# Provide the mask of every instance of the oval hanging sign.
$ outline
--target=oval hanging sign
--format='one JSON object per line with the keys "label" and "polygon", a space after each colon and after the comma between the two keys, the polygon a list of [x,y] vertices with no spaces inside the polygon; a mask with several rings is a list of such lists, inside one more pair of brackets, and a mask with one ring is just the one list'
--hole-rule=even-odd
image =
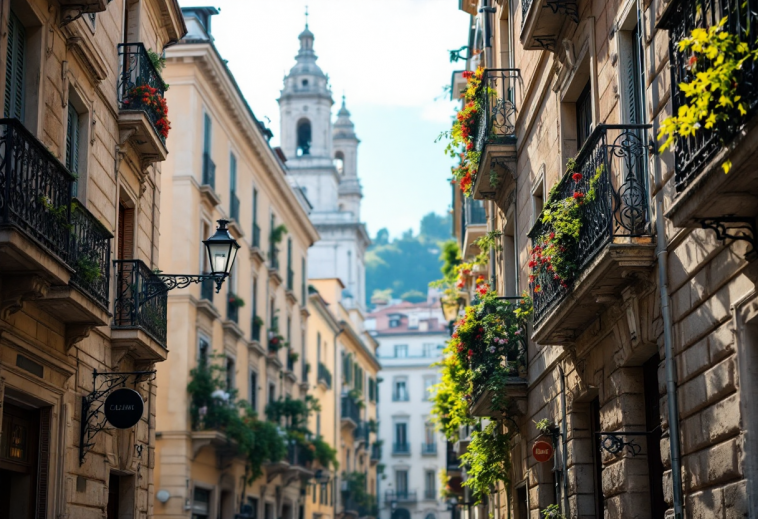
{"label": "oval hanging sign", "polygon": [[107,421],[114,427],[120,429],[127,429],[136,425],[142,417],[144,409],[144,402],[141,396],[137,391],[127,388],[120,388],[111,392],[106,399],[104,406],[104,413]]}
{"label": "oval hanging sign", "polygon": [[554,450],[553,446],[550,442],[543,440],[537,440],[533,445],[532,452],[534,459],[538,462],[543,463],[549,461],[553,456]]}

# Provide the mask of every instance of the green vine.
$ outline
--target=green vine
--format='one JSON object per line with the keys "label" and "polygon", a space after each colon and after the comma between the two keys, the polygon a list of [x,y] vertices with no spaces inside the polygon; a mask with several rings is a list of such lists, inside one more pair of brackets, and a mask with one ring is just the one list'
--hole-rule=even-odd
{"label": "green vine", "polygon": [[502,426],[497,422],[493,420],[480,431],[474,430],[467,451],[461,456],[461,460],[468,465],[467,473],[468,477],[462,484],[470,488],[477,502],[492,492],[493,487],[500,483],[509,484],[510,480],[510,451],[511,433],[501,431]]}
{"label": "green vine", "polygon": [[540,512],[544,519],[566,519],[565,515],[560,512],[560,507],[556,504],[552,504],[547,507]]}
{"label": "green vine", "polygon": [[[692,30],[689,37],[683,38],[678,45],[678,52],[692,51],[688,63],[691,74],[691,80],[679,84],[680,89],[689,102],[679,107],[678,112],[662,121],[658,136],[659,140],[665,139],[659,150],[663,151],[675,144],[677,138],[693,136],[700,128],[713,129],[718,125],[739,119],[747,113],[747,106],[737,90],[743,83],[743,69],[746,61],[758,59],[758,48],[752,50],[749,44],[741,40],[739,35],[732,34],[724,29],[728,17],[723,17],[718,24],[707,29],[697,28]],[[729,159],[722,164],[723,172],[728,173],[732,165]]]}
{"label": "green vine", "polygon": [[281,243],[283,239],[285,234],[288,232],[287,227],[283,224],[281,224],[271,230],[270,237],[270,241],[275,244]]}
{"label": "green vine", "polygon": [[91,284],[103,278],[103,274],[100,264],[96,255],[98,253],[91,251],[77,260],[74,266],[77,273],[85,283]]}

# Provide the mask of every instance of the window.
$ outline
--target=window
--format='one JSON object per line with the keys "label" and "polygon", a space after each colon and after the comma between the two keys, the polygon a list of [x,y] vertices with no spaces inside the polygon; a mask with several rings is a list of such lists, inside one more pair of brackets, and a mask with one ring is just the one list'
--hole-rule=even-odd
{"label": "window", "polygon": [[227,357],[226,362],[226,386],[227,392],[231,392],[235,386],[235,363],[234,359]]}
{"label": "window", "polygon": [[321,417],[320,413],[317,413],[316,418],[316,435],[317,437],[321,435]]}
{"label": "window", "polygon": [[518,263],[517,252],[515,248],[515,231],[513,218],[508,218],[503,233],[502,238],[503,242],[502,247],[504,277],[503,275],[504,291],[506,296],[517,294],[516,282],[518,269]]}
{"label": "window", "polygon": [[407,380],[403,379],[399,380],[396,380],[394,386],[393,401],[408,401],[409,397],[407,389]]}
{"label": "window", "polygon": [[301,119],[297,124],[297,146],[296,155],[299,156],[310,155],[311,139],[311,124],[309,120],[305,119]]}
{"label": "window", "polygon": [[335,155],[334,161],[334,165],[337,171],[340,175],[344,175],[344,154],[340,151],[338,151]]}
{"label": "window", "polygon": [[210,351],[210,343],[208,339],[204,336],[200,336],[198,340],[198,362],[207,362],[209,357]]}
{"label": "window", "polygon": [[433,400],[433,394],[432,389],[436,382],[436,378],[433,376],[425,376],[424,379],[424,398],[428,400]]}
{"label": "window", "polygon": [[436,345],[433,343],[424,343],[422,347],[423,351],[423,356],[426,357],[430,357],[434,356],[435,352]]}
{"label": "window", "polygon": [[276,399],[276,394],[275,383],[271,382],[270,382],[268,386],[268,402],[270,403],[274,403]]}
{"label": "window", "polygon": [[426,445],[436,445],[436,437],[435,428],[434,424],[430,422],[426,422],[424,427],[425,435],[425,441]]}
{"label": "window", "polygon": [[619,30],[619,50],[622,98],[622,107],[624,114],[623,121],[632,124],[644,124],[643,105],[640,93],[642,83],[640,66],[641,60],[641,52],[638,28],[631,30]]}
{"label": "window", "polygon": [[292,269],[292,239],[288,237],[287,244],[287,289],[291,291],[294,290],[294,273]]}
{"label": "window", "polygon": [[273,514],[273,504],[269,503],[266,503],[264,507],[264,519],[274,519]]}
{"label": "window", "polygon": [[239,221],[239,209],[240,207],[239,200],[236,194],[237,188],[237,160],[235,154],[230,154],[230,208],[229,206],[231,220]]}
{"label": "window", "polygon": [[303,87],[307,87],[309,83],[308,79],[303,79],[301,84],[302,84]]}
{"label": "window", "polygon": [[593,123],[592,109],[591,83],[588,81],[582,92],[579,96],[576,103],[577,138],[577,150],[580,150],[582,146],[589,136],[592,130],[592,121]]}
{"label": "window", "polygon": [[256,188],[253,188],[252,206],[253,226],[253,233],[252,237],[253,243],[252,242],[253,247],[260,247],[260,229],[258,223],[258,192]]}
{"label": "window", "polygon": [[398,496],[403,496],[407,495],[408,491],[408,470],[396,470],[396,492]]}
{"label": "window", "polygon": [[210,514],[210,509],[211,491],[209,490],[196,487],[193,492],[192,519],[207,519]]}
{"label": "window", "polygon": [[545,170],[543,165],[537,180],[533,186],[531,195],[532,197],[532,226],[536,223],[541,212],[544,206],[544,197],[545,185],[544,174]]}
{"label": "window", "polygon": [[436,492],[435,488],[436,484],[436,475],[434,470],[425,470],[425,499],[436,499]]}
{"label": "window", "polygon": [[[65,164],[67,168],[75,177],[79,177],[79,159],[80,137],[80,117],[73,104],[69,100],[68,107],[68,115],[66,139],[66,151]],[[72,196],[77,196],[78,192],[78,179],[72,187]]]}
{"label": "window", "polygon": [[527,489],[525,483],[516,489],[516,505],[515,507],[517,512],[516,519],[528,519],[529,517],[528,513],[529,507],[527,493]]}
{"label": "window", "polygon": [[305,258],[301,258],[301,304],[303,307],[307,307],[306,294],[306,279],[307,277],[306,262]]}
{"label": "window", "polygon": [[212,137],[212,122],[209,114],[205,113],[203,121],[203,143],[202,184],[211,186],[212,188],[215,187],[215,166],[211,159]]}
{"label": "window", "polygon": [[23,121],[24,115],[24,76],[26,48],[26,32],[24,26],[11,9],[9,16],[8,28],[7,32],[8,36],[6,63],[6,80],[4,102],[4,117],[15,118]]}
{"label": "window", "polygon": [[401,344],[399,345],[395,345],[394,348],[395,357],[398,358],[404,358],[408,356],[408,345],[406,344]]}
{"label": "window", "polygon": [[395,443],[397,448],[396,451],[403,451],[407,449],[402,448],[407,446],[407,423],[403,422],[397,422],[395,425]]}
{"label": "window", "polygon": [[250,395],[249,399],[251,408],[255,411],[257,411],[257,407],[258,379],[258,375],[256,371],[251,370],[250,375]]}
{"label": "window", "polygon": [[376,402],[376,391],[377,389],[376,384],[376,380],[371,377],[369,377],[368,382],[368,398],[370,402]]}

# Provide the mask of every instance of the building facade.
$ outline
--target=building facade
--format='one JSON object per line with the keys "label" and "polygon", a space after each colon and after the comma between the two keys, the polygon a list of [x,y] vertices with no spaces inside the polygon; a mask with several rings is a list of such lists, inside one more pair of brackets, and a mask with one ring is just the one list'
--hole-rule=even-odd
{"label": "building facade", "polygon": [[360,205],[362,193],[357,173],[357,150],[359,142],[343,95],[342,104],[333,125],[331,110],[333,100],[328,78],[316,63],[317,58],[313,46],[315,37],[307,26],[299,36],[300,48],[296,57],[296,64],[285,78],[280,97],[281,148],[288,160],[289,173],[306,195],[313,207],[311,219],[322,237],[309,252],[309,278],[317,279],[340,278],[345,285],[348,294],[345,304],[352,298],[353,303],[365,311],[365,253],[370,241],[364,225],[360,220]]}
{"label": "building facade", "polygon": [[[241,246],[232,272],[218,294],[212,281],[173,291],[167,300],[170,319],[169,341],[176,345],[169,360],[157,375],[167,388],[158,397],[156,488],[164,493],[155,515],[168,518],[227,519],[246,517],[294,519],[302,516],[304,503],[301,492],[317,466],[302,457],[301,444],[292,443],[294,423],[270,416],[270,407],[305,399],[307,384],[305,363],[309,316],[306,274],[308,249],[319,237],[308,217],[308,207],[301,195],[290,187],[282,157],[268,144],[269,133],[253,115],[228,68],[213,44],[210,21],[218,12],[213,8],[185,8],[188,35],[166,52],[165,80],[171,84],[168,100],[175,108],[173,152],[165,165],[163,181],[165,254],[161,259],[161,269],[172,272],[204,273],[210,270],[201,241],[214,232],[217,220],[227,220],[232,235]],[[268,459],[256,478],[251,463],[232,442],[233,429],[213,413],[228,406],[229,398],[243,404],[253,418],[246,424],[259,430],[261,422],[272,419],[288,437],[288,451],[282,459]],[[208,396],[197,388],[204,372],[218,376]]]}
{"label": "building facade", "polygon": [[[630,2],[486,2],[462,1],[459,6],[472,16],[467,69],[484,68],[479,96],[484,115],[477,120],[472,147],[481,154],[471,187],[472,199],[456,194],[457,230],[464,258],[480,253],[469,236],[482,231],[466,224],[465,212],[483,199],[486,218],[480,218],[484,231],[496,231],[497,243],[484,274],[500,296],[518,298],[524,290],[534,303],[525,364],[506,392],[516,404],[500,429],[511,436],[511,484],[493,491],[483,508],[466,511],[535,518],[551,504],[571,518],[757,517],[754,424],[749,400],[754,391],[756,254],[755,95],[750,88],[755,66],[742,70],[733,85],[745,101],[746,114],[729,113],[730,124],[697,129],[694,137],[680,137],[669,151],[661,151],[657,137],[665,119],[689,102],[681,85],[709,64],[678,44],[694,29],[712,27],[724,18],[724,31],[755,49],[755,37],[743,28],[755,22],[754,10],[734,2],[650,1]],[[573,214],[579,224],[572,273],[553,269],[555,256],[542,257],[550,241],[563,230],[545,215],[561,203],[579,208]],[[550,462],[536,462],[531,450],[538,439],[552,441],[556,451]],[[471,414],[488,419],[491,395],[484,391],[471,404]]]}
{"label": "building facade", "polygon": [[381,459],[387,477],[382,483],[380,517],[387,519],[398,517],[421,519],[436,519],[448,517],[448,506],[442,499],[440,489],[441,474],[446,468],[447,445],[432,421],[431,412],[432,387],[439,382],[438,368],[434,365],[440,358],[443,346],[448,337],[448,328],[442,313],[438,297],[431,291],[428,300],[422,303],[396,302],[378,306],[368,315],[367,324],[371,334],[379,344],[378,355],[382,365],[380,376],[383,380],[379,392],[379,437],[388,444],[382,446]]}
{"label": "building facade", "polygon": [[[122,282],[158,266],[161,162],[167,158],[167,128],[154,109],[140,102],[146,86],[149,103],[161,104],[163,89],[159,69],[148,56],[179,40],[187,32],[176,1],[50,2],[43,0],[13,0],[0,3],[0,91],[3,98],[3,118],[0,122],[0,352],[0,517],[27,518],[153,517],[156,394],[155,363],[167,359],[166,314],[158,308],[150,325],[143,319],[146,309],[135,286]],[[118,385],[134,389],[144,406],[128,427],[117,431],[106,423],[104,401]]]}

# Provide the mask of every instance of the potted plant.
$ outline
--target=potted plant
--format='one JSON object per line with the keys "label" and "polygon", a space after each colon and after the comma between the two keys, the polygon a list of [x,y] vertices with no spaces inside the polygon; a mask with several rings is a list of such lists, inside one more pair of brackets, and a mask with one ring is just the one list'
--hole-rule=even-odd
{"label": "potted plant", "polygon": [[233,292],[229,292],[228,299],[228,304],[236,308],[240,308],[244,306],[245,303],[244,300],[234,293]]}

